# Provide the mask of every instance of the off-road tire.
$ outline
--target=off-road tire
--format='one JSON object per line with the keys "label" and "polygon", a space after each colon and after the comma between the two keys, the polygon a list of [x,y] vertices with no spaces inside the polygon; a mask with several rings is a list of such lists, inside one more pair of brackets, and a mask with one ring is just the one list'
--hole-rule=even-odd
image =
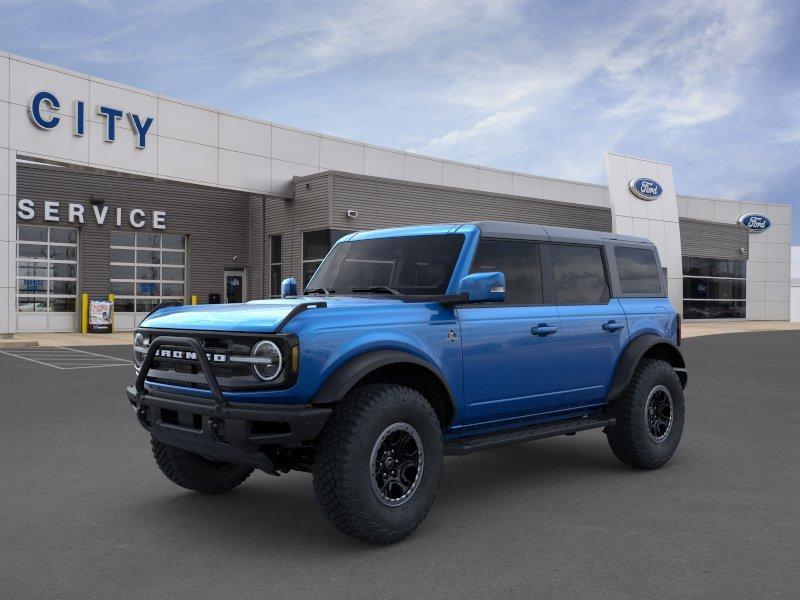
{"label": "off-road tire", "polygon": [[[412,533],[426,517],[433,504],[441,481],[443,458],[443,446],[441,425],[429,402],[419,392],[404,386],[392,384],[368,384],[350,391],[341,403],[337,404],[315,445],[313,467],[314,490],[324,515],[339,531],[356,538],[377,544],[388,544],[400,541]],[[422,445],[422,466],[418,486],[404,503],[398,506],[386,506],[379,498],[379,491],[373,490],[372,453],[382,433],[398,423],[409,425],[417,432]]]}
{"label": "off-road tire", "polygon": [[229,463],[211,461],[191,452],[172,446],[151,438],[152,449],[155,460],[163,474],[171,481],[177,485],[187,489],[205,494],[221,494],[231,490],[246,480],[254,469]]}
{"label": "off-road tire", "polygon": [[[624,393],[610,406],[612,415],[616,417],[616,425],[605,428],[609,444],[616,457],[622,462],[635,467],[650,469],[661,467],[671,458],[678,446],[683,430],[685,409],[682,386],[678,377],[669,363],[659,359],[645,359],[641,361]],[[646,413],[646,406],[648,397],[659,385],[667,389],[672,401],[672,417],[671,426],[663,441],[656,443],[648,434],[648,423]]]}

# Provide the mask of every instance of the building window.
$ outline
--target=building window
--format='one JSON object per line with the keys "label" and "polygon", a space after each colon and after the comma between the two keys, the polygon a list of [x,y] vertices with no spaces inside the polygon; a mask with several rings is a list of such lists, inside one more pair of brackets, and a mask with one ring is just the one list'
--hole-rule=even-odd
{"label": "building window", "polygon": [[746,261],[684,256],[683,261],[683,280],[684,318],[689,319],[739,318],[746,318]]}
{"label": "building window", "polygon": [[78,269],[78,232],[76,228],[46,227],[19,225],[17,233],[18,237],[16,266],[17,270],[17,311],[22,312],[75,312],[76,308]]}
{"label": "building window", "polygon": [[303,232],[302,237],[302,266],[301,289],[304,289],[334,243],[346,235],[352,232],[343,230],[326,229],[314,231]]}
{"label": "building window", "polygon": [[111,291],[115,296],[115,310],[121,313],[148,312],[164,301],[185,302],[186,266],[186,237],[177,235],[111,232],[110,273]]}
{"label": "building window", "polygon": [[280,297],[280,288],[282,277],[282,235],[269,235],[270,243],[269,266],[269,278],[270,284],[269,293],[271,298]]}

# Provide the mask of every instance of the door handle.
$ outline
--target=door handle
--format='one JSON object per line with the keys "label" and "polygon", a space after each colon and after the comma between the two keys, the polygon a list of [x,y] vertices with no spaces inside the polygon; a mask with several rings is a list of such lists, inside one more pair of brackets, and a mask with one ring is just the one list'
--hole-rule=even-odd
{"label": "door handle", "polygon": [[615,332],[624,329],[625,324],[617,322],[613,320],[610,320],[602,325],[602,329],[609,332]]}
{"label": "door handle", "polygon": [[531,333],[540,337],[546,337],[544,336],[555,334],[557,331],[557,327],[549,325],[545,323],[541,323],[536,326],[532,327]]}

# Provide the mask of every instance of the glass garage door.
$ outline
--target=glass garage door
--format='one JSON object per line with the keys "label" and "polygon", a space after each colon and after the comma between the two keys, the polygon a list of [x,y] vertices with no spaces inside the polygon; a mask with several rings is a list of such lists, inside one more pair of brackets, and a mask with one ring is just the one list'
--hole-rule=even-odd
{"label": "glass garage door", "polygon": [[683,256],[683,302],[684,318],[689,319],[737,319],[746,317],[746,261]]}
{"label": "glass garage door", "polygon": [[181,235],[112,232],[110,252],[110,290],[115,296],[116,325],[118,330],[133,329],[143,317],[160,303],[166,301],[185,303],[186,275],[186,237]]}
{"label": "glass garage door", "polygon": [[19,225],[17,230],[16,281],[17,285],[16,294],[17,327],[18,331],[74,331],[76,324],[78,265],[78,230],[74,228]]}

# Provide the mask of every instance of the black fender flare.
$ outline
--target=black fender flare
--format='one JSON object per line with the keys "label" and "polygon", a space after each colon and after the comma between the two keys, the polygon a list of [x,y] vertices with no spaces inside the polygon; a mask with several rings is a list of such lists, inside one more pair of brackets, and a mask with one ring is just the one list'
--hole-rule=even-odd
{"label": "black fender flare", "polygon": [[678,346],[663,337],[653,334],[642,334],[629,342],[618,361],[610,389],[607,395],[606,401],[611,402],[620,396],[628,386],[639,363],[644,356],[651,351],[659,357],[667,360],[677,372],[682,385],[685,389],[687,383],[686,364],[682,353]]}
{"label": "black fender flare", "polygon": [[368,351],[353,358],[338,368],[328,378],[315,395],[312,401],[313,405],[327,405],[340,402],[351,389],[362,379],[377,369],[394,364],[409,364],[424,368],[428,372],[439,389],[442,402],[448,405],[442,408],[451,416],[450,422],[456,413],[455,400],[451,389],[445,377],[438,368],[426,360],[405,351],[385,349]]}

